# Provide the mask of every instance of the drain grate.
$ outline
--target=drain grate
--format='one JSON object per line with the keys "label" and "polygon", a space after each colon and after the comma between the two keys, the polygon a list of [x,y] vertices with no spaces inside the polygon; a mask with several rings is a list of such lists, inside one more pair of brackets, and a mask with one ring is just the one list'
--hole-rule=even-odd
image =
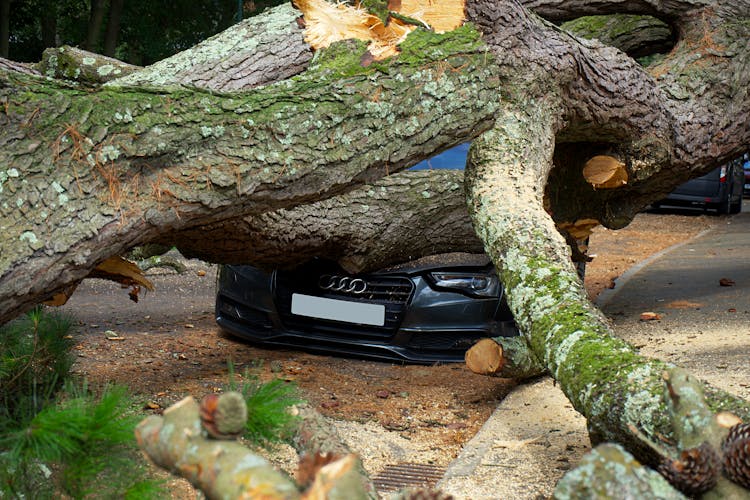
{"label": "drain grate", "polygon": [[429,488],[434,486],[443,476],[446,471],[445,467],[425,464],[405,463],[388,466],[373,478],[373,483],[379,492],[387,492],[396,491],[408,487],[422,487]]}

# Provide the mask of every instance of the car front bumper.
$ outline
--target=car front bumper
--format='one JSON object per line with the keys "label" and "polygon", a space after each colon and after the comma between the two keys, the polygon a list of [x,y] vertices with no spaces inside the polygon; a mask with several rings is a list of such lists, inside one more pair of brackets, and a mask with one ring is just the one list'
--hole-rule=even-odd
{"label": "car front bumper", "polygon": [[518,331],[509,312],[503,313],[504,305],[498,297],[476,298],[449,291],[433,289],[421,275],[386,275],[379,278],[410,285],[410,292],[401,305],[395,301],[382,300],[386,305],[386,320],[382,327],[296,316],[289,311],[290,292],[292,287],[281,272],[268,273],[249,266],[223,266],[219,272],[216,301],[216,322],[231,334],[265,346],[284,346],[331,354],[351,355],[383,360],[430,364],[440,362],[463,362],[466,349],[481,338],[518,335]]}

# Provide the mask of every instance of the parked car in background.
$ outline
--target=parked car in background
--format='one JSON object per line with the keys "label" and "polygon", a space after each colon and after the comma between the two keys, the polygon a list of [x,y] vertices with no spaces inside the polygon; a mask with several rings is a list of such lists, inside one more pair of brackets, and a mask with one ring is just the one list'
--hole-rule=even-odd
{"label": "parked car in background", "polygon": [[750,196],[750,152],[746,152],[742,158],[742,165],[744,173],[744,196]]}
{"label": "parked car in background", "polygon": [[657,203],[653,204],[654,208],[667,205],[676,206],[692,207],[717,210],[721,214],[735,214],[741,212],[745,185],[745,177],[741,157],[725,164],[700,177],[691,180],[681,185],[665,198]]}
{"label": "parked car in background", "polygon": [[[326,353],[414,363],[462,362],[466,350],[480,338],[519,335],[516,325],[504,298],[502,285],[489,258],[483,254],[452,253],[424,258],[367,274],[349,275],[335,263],[324,259],[315,259],[293,270],[264,271],[248,265],[221,266],[218,275],[215,314],[217,323],[229,333],[264,346],[285,346]],[[463,144],[416,165],[415,169],[444,168],[464,169],[468,144]]]}

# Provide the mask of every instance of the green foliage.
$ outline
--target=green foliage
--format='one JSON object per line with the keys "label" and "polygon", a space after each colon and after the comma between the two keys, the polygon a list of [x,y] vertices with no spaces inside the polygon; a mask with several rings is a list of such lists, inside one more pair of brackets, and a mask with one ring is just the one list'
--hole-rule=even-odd
{"label": "green foliage", "polygon": [[[128,492],[138,492],[138,498],[158,497],[160,493],[155,482],[141,480],[146,474],[145,466],[139,459],[133,437],[133,431],[139,417],[130,411],[132,403],[124,387],[107,387],[97,399],[85,387],[79,388],[69,383],[65,385],[63,401],[43,409],[29,423],[0,438],[0,471],[7,469],[9,473],[0,472],[1,491],[11,496],[38,495],[40,485],[44,485],[47,493],[63,492],[73,498],[112,498]],[[44,481],[45,469],[53,471],[54,482]]]}
{"label": "green foliage", "polygon": [[68,316],[48,313],[46,309],[37,308],[18,320],[0,328],[0,456],[0,498],[57,498],[62,493],[71,498],[108,498],[125,495],[131,498],[159,498],[161,494],[153,481],[144,481],[145,467],[135,447],[133,431],[139,417],[129,410],[133,404],[123,387],[107,387],[97,399],[85,385],[77,385],[70,380],[72,338],[70,334],[73,320]]}
{"label": "green foliage", "polygon": [[72,341],[69,335],[72,325],[72,318],[61,314],[50,314],[39,306],[20,319],[0,327],[0,435],[4,433],[4,424],[8,422],[27,422],[50,401],[61,387],[74,361],[70,353]]}
{"label": "green foliage", "polygon": [[261,445],[288,441],[294,433],[299,419],[290,412],[291,407],[303,402],[295,384],[278,379],[274,379],[268,382],[262,382],[257,375],[245,370],[242,384],[238,386],[235,381],[233,364],[229,361],[229,379],[228,390],[240,392],[245,398],[248,408],[248,417],[244,437],[254,444]]}

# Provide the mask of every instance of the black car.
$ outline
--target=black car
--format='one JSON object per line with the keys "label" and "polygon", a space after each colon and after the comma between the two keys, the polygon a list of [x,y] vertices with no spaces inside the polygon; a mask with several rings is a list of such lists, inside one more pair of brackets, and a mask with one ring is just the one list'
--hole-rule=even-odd
{"label": "black car", "polygon": [[664,199],[654,205],[655,209],[663,205],[695,207],[706,209],[715,209],[721,214],[735,214],[740,212],[742,208],[745,180],[745,176],[740,157],[728,163],[723,165],[702,176],[691,180],[681,185]]}
{"label": "black car", "polygon": [[465,351],[480,338],[518,335],[514,320],[503,298],[503,290],[493,266],[485,255],[467,254],[448,254],[424,259],[368,274],[350,276],[332,262],[317,259],[291,271],[276,270],[268,272],[249,266],[222,266],[219,271],[215,311],[218,324],[231,334],[268,346],[290,346],[312,351],[418,363],[459,362],[464,360]]}
{"label": "black car", "polygon": [[[287,346],[320,352],[417,363],[459,362],[464,360],[465,351],[480,338],[518,335],[517,328],[503,296],[503,288],[488,257],[483,254],[448,254],[429,257],[368,274],[350,276],[334,263],[323,260],[313,260],[292,271],[276,270],[266,272],[251,266],[223,266],[219,270],[215,313],[218,324],[229,333],[266,346]],[[419,164],[414,168],[463,168],[468,145],[464,144]]]}

